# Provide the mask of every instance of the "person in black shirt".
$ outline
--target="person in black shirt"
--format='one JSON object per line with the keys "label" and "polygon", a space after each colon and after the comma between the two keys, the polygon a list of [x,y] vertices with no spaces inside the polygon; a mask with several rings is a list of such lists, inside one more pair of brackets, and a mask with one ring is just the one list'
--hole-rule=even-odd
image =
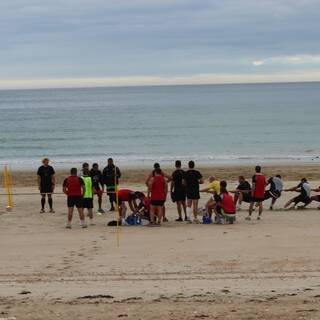
{"label": "person in black shirt", "polygon": [[55,171],[53,167],[49,165],[49,159],[45,157],[42,161],[43,165],[38,168],[37,174],[37,178],[38,186],[41,196],[41,208],[40,213],[45,213],[46,194],[48,198],[48,202],[50,209],[50,213],[54,213],[53,207],[53,203],[52,194],[54,192],[55,184]]}
{"label": "person in black shirt", "polygon": [[176,170],[172,173],[170,191],[171,189],[171,197],[173,202],[176,202],[178,214],[179,215],[178,219],[175,220],[178,221],[183,221],[182,214],[182,208],[185,216],[185,220],[187,220],[186,205],[186,189],[184,181],[185,174],[184,170],[181,169],[181,161],[177,160],[175,163]]}
{"label": "person in black shirt", "polygon": [[234,203],[236,206],[238,202],[237,210],[240,211],[242,202],[250,203],[251,201],[251,187],[250,183],[246,180],[245,180],[244,176],[239,176],[238,180],[239,184],[236,189],[235,191],[230,191],[235,194],[234,197]]}
{"label": "person in black shirt", "polygon": [[102,209],[102,196],[104,192],[104,187],[102,174],[100,170],[99,171],[99,166],[96,162],[92,165],[92,169],[90,171],[90,175],[92,179],[94,194],[96,194],[98,198],[98,204],[99,208],[98,209],[98,213],[102,214],[106,212]]}
{"label": "person in black shirt", "polygon": [[185,174],[184,178],[186,185],[187,207],[187,219],[191,219],[191,212],[193,207],[193,213],[194,217],[193,222],[196,223],[200,223],[198,219],[197,220],[198,208],[198,203],[200,198],[199,185],[203,183],[204,181],[202,176],[200,172],[194,169],[195,165],[194,161],[189,161],[188,165],[189,169]]}
{"label": "person in black shirt", "polygon": [[119,168],[115,166],[112,158],[108,158],[108,165],[103,169],[102,176],[103,182],[106,186],[107,195],[109,196],[109,200],[111,205],[110,211],[114,211],[115,209],[114,204],[116,201],[116,184],[117,186],[121,177],[121,173]]}

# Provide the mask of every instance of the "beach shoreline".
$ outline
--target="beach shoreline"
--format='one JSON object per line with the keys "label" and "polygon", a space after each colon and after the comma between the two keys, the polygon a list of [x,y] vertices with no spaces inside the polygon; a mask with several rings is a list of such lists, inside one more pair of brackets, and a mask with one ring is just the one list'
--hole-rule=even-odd
{"label": "beach shoreline", "polygon": [[[310,180],[320,180],[320,165],[316,164],[302,163],[304,164],[289,163],[281,164],[267,164],[262,166],[262,170],[266,176],[273,176],[279,173],[286,180],[297,181],[304,177]],[[204,177],[214,176],[221,180],[236,181],[239,175],[243,175],[250,180],[254,172],[254,165],[245,165],[241,164],[237,165],[227,164],[223,165],[217,164],[213,164],[209,166],[201,165],[197,166],[198,170],[202,173]],[[118,166],[122,172],[122,178],[119,185],[124,185],[138,183],[143,184],[150,173],[152,169],[152,166],[144,166],[139,168],[130,166]],[[12,173],[13,187],[36,186],[36,178],[37,166],[32,170],[14,169]],[[56,168],[56,174],[57,184],[62,184],[64,178],[69,175],[69,170]],[[162,169],[169,174],[174,171],[174,167],[163,166]],[[3,186],[3,177],[1,174],[1,186]],[[103,165],[100,165],[100,170],[103,170]]]}

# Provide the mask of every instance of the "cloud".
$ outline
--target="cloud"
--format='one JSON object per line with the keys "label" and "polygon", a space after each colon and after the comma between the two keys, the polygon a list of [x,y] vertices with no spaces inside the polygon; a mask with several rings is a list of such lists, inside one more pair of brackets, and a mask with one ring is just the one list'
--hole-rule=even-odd
{"label": "cloud", "polygon": [[133,76],[111,77],[98,77],[76,78],[58,78],[44,79],[22,80],[9,80],[11,81],[0,80],[0,89],[21,89],[44,88],[63,88],[86,87],[139,86],[162,85],[177,85],[200,84],[256,83],[290,82],[320,81],[320,69],[312,71],[305,70],[300,72],[282,73],[269,73],[265,74],[261,73],[241,74],[230,73],[210,74],[176,75],[149,75]]}
{"label": "cloud", "polygon": [[255,66],[259,66],[269,64],[320,64],[320,54],[300,54],[302,55],[282,56],[278,56],[274,57],[266,58],[262,60],[255,60],[251,63]]}

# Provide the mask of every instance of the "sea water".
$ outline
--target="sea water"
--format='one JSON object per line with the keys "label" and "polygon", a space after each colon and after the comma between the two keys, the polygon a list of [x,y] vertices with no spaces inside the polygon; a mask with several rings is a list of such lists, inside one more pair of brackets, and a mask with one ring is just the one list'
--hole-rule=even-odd
{"label": "sea water", "polygon": [[126,166],[145,166],[157,161],[165,165],[172,165],[173,160],[180,159],[185,162],[192,159],[202,164],[215,164],[232,163],[237,164],[288,161],[306,161],[319,162],[320,150],[319,140],[320,134],[320,83],[209,85],[127,87],[115,88],[48,89],[34,90],[0,90],[0,164],[9,163],[12,167],[23,168],[33,168],[39,164],[42,157],[48,156],[56,166],[65,167],[85,161],[105,164],[107,157],[113,157],[117,163]]}

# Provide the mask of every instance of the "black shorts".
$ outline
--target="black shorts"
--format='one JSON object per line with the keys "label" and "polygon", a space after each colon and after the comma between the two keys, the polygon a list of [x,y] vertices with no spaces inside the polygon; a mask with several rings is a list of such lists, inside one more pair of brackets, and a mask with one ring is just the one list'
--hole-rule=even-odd
{"label": "black shorts", "polygon": [[249,193],[243,193],[243,202],[250,203],[251,201],[251,194]]}
{"label": "black shorts", "polygon": [[186,194],[185,190],[177,189],[176,188],[173,192],[172,196],[173,196],[174,201],[185,201],[186,199]]}
{"label": "black shorts", "polygon": [[311,201],[310,197],[306,196],[304,196],[300,194],[299,196],[298,194],[298,196],[294,198],[294,201],[295,205],[296,205],[301,202],[305,204],[309,204]]}
{"label": "black shorts", "polygon": [[163,206],[165,202],[165,200],[151,200],[151,205],[156,206]]}
{"label": "black shorts", "polygon": [[41,184],[40,187],[40,193],[42,194],[53,193],[53,188],[52,184]]}
{"label": "black shorts", "polygon": [[83,208],[90,209],[94,208],[93,207],[93,198],[83,198],[82,204],[83,202]]}
{"label": "black shorts", "polygon": [[252,197],[250,202],[253,203],[259,203],[264,201],[266,199],[264,198],[260,198]]}
{"label": "black shorts", "polygon": [[188,200],[199,200],[200,198],[200,193],[198,192],[191,191],[187,191],[186,196]]}
{"label": "black shorts", "polygon": [[277,199],[281,196],[281,192],[277,191],[273,191],[269,190],[265,192],[265,200],[270,199],[270,198]]}
{"label": "black shorts", "polygon": [[76,206],[78,208],[83,208],[83,200],[82,196],[68,196],[67,199],[67,204],[69,208]]}

